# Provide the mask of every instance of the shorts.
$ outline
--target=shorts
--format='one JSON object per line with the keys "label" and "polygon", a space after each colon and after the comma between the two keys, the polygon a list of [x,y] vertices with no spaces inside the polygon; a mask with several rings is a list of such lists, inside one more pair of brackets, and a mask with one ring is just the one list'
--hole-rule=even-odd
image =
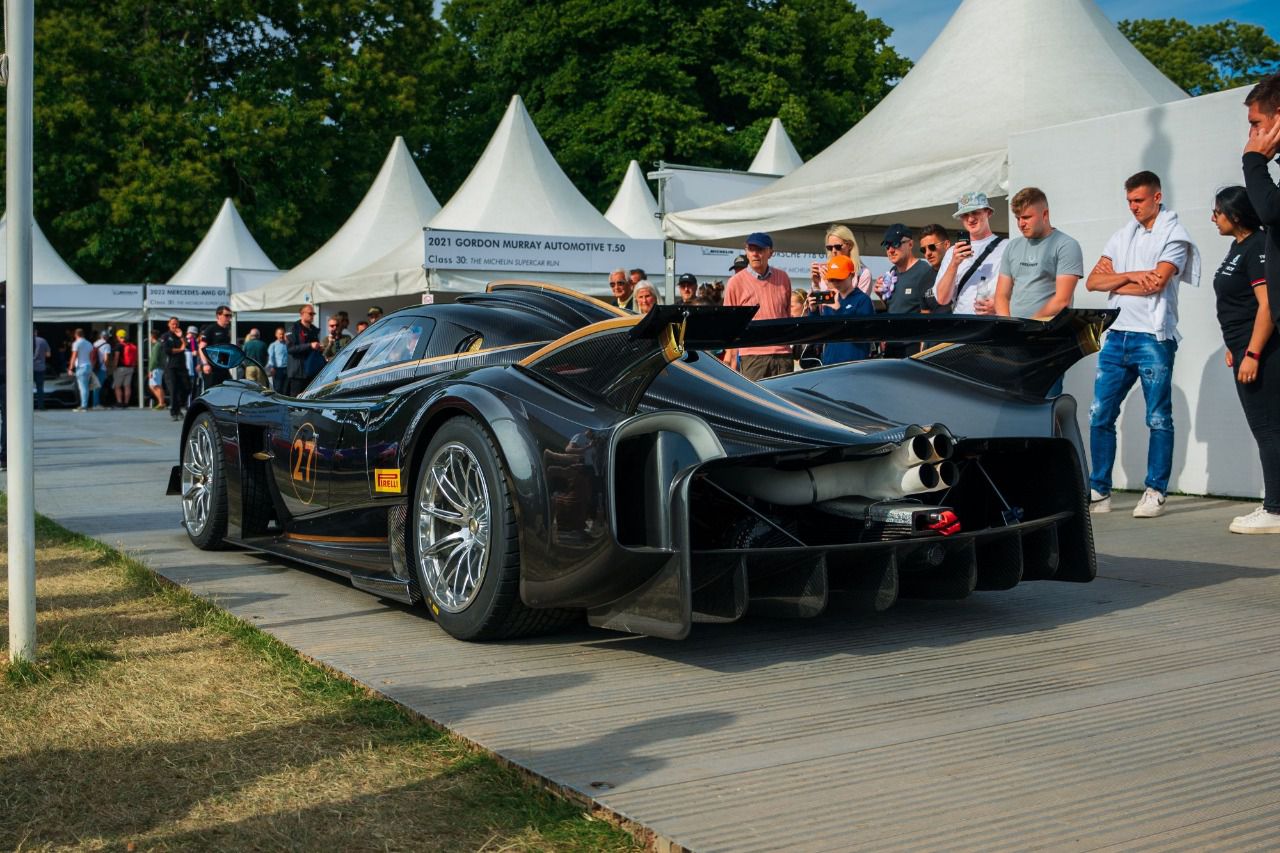
{"label": "shorts", "polygon": [[163,370],[158,368],[150,371],[149,386],[155,388],[163,388]]}
{"label": "shorts", "polygon": [[134,371],[134,367],[122,367],[114,368],[113,377],[113,381],[114,387],[119,388],[129,384],[133,376]]}

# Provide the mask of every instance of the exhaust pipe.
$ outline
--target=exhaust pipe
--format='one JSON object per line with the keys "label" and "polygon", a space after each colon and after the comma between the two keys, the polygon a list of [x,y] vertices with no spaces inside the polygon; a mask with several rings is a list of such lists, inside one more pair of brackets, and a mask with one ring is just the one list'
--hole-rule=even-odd
{"label": "exhaust pipe", "polygon": [[859,496],[877,500],[898,499],[910,495],[932,492],[951,487],[958,479],[958,468],[949,461],[904,467],[896,457],[905,454],[895,451],[889,455],[873,459],[829,464],[813,468],[790,471],[762,468],[729,469],[718,473],[715,478],[718,483],[732,491],[784,506],[803,506],[844,497]]}

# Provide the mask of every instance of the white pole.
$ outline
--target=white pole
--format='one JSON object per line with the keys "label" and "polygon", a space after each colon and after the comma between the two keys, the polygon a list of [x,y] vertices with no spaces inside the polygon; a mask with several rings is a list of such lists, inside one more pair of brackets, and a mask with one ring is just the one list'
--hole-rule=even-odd
{"label": "white pole", "polygon": [[8,213],[6,319],[7,346],[8,488],[8,527],[9,631],[10,660],[34,661],[36,648],[33,427],[33,382],[32,367],[33,335],[32,292],[33,158],[33,106],[34,0],[8,0],[6,51],[9,65],[6,106],[6,205]]}
{"label": "white pole", "polygon": [[145,408],[144,397],[147,387],[143,370],[143,348],[147,339],[144,337],[146,328],[144,308],[143,319],[137,324],[137,334],[135,341],[137,352],[134,377],[137,397],[137,408]]}

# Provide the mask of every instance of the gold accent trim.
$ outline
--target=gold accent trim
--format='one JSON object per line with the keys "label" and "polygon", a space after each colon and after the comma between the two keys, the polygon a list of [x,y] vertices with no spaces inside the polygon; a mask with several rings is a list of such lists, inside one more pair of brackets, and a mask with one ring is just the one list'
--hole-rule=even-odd
{"label": "gold accent trim", "polygon": [[544,346],[517,363],[523,366],[529,366],[548,355],[586,337],[636,326],[643,318],[637,315],[629,315],[615,319],[602,321],[582,328],[568,334]]}
{"label": "gold accent trim", "polygon": [[910,355],[909,358],[916,359],[929,354],[939,351],[944,348],[954,346],[954,343],[944,343],[946,342],[936,344],[917,353]]}
{"label": "gold accent trim", "polygon": [[384,537],[355,537],[312,535],[288,532],[283,535],[286,540],[340,543],[382,543],[388,540]]}
{"label": "gold accent trim", "polygon": [[415,369],[425,365],[442,362],[453,359],[465,359],[488,355],[508,350],[524,348],[539,343],[535,341],[526,342],[461,353],[449,354],[396,363],[382,367],[374,368],[362,373],[356,373],[344,376],[316,389],[316,393],[356,380],[361,380],[396,370]]}
{"label": "gold accent trim", "polygon": [[597,298],[563,286],[531,280],[515,279],[505,279],[492,282],[486,287],[486,292],[492,292],[499,289],[536,287],[591,303],[604,308],[620,316],[634,316],[629,312],[614,305]]}
{"label": "gold accent trim", "polygon": [[695,377],[742,398],[789,416],[802,418],[824,426],[833,426],[860,435],[864,434],[847,425],[807,410],[800,406],[782,398],[772,399],[755,395],[717,378],[699,371],[684,362],[676,361],[674,366],[687,372]]}

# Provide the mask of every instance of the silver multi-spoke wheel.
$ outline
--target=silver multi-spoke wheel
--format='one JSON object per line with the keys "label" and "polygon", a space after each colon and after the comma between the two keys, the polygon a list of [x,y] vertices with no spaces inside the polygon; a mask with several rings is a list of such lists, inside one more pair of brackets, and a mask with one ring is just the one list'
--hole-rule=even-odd
{"label": "silver multi-spoke wheel", "polygon": [[426,587],[424,591],[440,609],[450,613],[457,613],[467,608],[474,600],[483,582],[489,555],[491,531],[489,490],[481,463],[471,449],[458,441],[451,441],[439,447],[428,461],[425,475],[421,479],[417,497],[418,505],[417,555]]}
{"label": "silver multi-spoke wheel", "polygon": [[181,489],[184,520],[189,534],[194,537],[200,537],[211,522],[214,507],[216,480],[218,473],[215,457],[216,447],[211,425],[208,420],[201,420],[193,426],[188,436],[182,462]]}

